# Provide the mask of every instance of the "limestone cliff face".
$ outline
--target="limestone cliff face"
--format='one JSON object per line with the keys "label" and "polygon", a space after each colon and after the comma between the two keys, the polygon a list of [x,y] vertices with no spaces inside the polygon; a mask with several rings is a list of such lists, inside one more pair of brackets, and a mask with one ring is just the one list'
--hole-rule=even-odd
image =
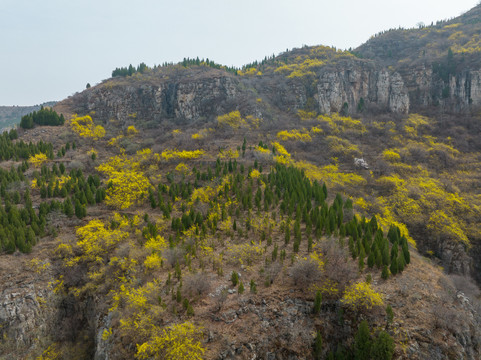
{"label": "limestone cliff face", "polygon": [[113,119],[123,123],[130,119],[139,118],[149,121],[157,122],[162,118],[174,118],[188,120],[193,120],[203,117],[210,117],[224,113],[239,92],[237,88],[237,82],[233,77],[225,76],[223,77],[211,77],[192,80],[184,79],[180,81],[170,80],[160,82],[156,84],[151,83],[133,84],[114,84],[97,87],[83,94],[84,102],[79,102],[78,110],[86,112],[95,111],[96,115],[105,121]]}
{"label": "limestone cliff face", "polygon": [[348,104],[348,113],[358,113],[358,105],[364,103],[363,108],[398,113],[407,113],[409,109],[409,99],[407,90],[400,75],[382,68],[369,61],[356,60],[325,67],[319,71],[314,85],[301,78],[289,79],[274,74],[260,77],[237,77],[228,73],[209,69],[199,75],[188,70],[170,76],[149,81],[136,82],[123,79],[112,79],[71,98],[72,108],[79,114],[95,112],[95,117],[106,122],[113,119],[124,125],[140,119],[154,127],[163,119],[167,118],[182,121],[195,121],[199,119],[213,119],[217,116],[233,110],[240,110],[242,113],[262,117],[262,110],[259,106],[258,98],[266,99],[265,106],[283,112],[295,111],[308,105],[317,107],[320,113],[328,113],[345,111],[344,104]]}
{"label": "limestone cliff face", "polygon": [[366,62],[360,63],[356,62],[347,64],[336,69],[324,69],[320,75],[319,82],[317,89],[317,100],[319,107],[319,112],[328,114],[334,112],[341,112],[347,103],[347,112],[356,112],[359,106],[363,106],[366,108],[374,107],[381,110],[399,113],[407,113],[409,110],[409,97],[402,78],[398,73],[389,72],[388,70],[376,67],[371,63]]}
{"label": "limestone cliff face", "polygon": [[481,71],[465,71],[450,78],[449,85],[449,94],[450,98],[454,104],[455,109],[464,110],[472,106],[476,107],[481,105]]}
{"label": "limestone cliff face", "polygon": [[31,353],[44,345],[43,343],[53,329],[51,325],[55,310],[51,306],[55,297],[48,282],[53,281],[51,271],[46,270],[39,273],[32,270],[23,260],[27,257],[20,254],[20,258],[10,255],[0,255],[0,275],[2,279],[0,287],[0,359],[15,359],[24,358],[24,354]]}
{"label": "limestone cliff face", "polygon": [[449,77],[449,81],[446,83],[433,73],[432,66],[423,66],[401,69],[400,71],[408,89],[411,106],[415,111],[428,107],[438,107],[441,111],[451,113],[462,113],[481,106],[481,70],[465,70]]}

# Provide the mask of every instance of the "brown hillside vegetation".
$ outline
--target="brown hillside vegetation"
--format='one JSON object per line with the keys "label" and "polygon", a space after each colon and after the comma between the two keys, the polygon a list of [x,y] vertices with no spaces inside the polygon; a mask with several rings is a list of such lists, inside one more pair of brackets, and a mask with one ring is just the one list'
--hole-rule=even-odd
{"label": "brown hillside vegetation", "polygon": [[[237,70],[206,61],[185,59],[182,63],[148,68],[112,78],[58,103],[54,109],[65,116],[65,124],[13,130],[0,136],[1,179],[0,234],[1,255],[0,356],[6,359],[438,359],[478,359],[480,355],[480,293],[475,281],[480,281],[481,227],[480,94],[474,86],[479,67],[474,44],[479,6],[459,18],[421,29],[391,31],[375,37],[354,53],[321,46],[296,49]],[[395,56],[378,52],[385,42],[398,45]],[[421,64],[416,49],[423,48],[430,60]],[[410,71],[420,64],[426,71],[415,76]]]}

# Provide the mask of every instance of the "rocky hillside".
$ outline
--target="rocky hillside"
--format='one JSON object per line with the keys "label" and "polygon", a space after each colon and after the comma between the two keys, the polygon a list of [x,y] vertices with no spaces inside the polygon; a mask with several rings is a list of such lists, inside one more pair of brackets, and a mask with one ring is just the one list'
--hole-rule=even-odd
{"label": "rocky hillside", "polygon": [[[458,47],[441,39],[463,39],[477,24],[479,7],[457,19],[420,29],[391,31],[377,36],[352,53],[321,46],[296,49],[235,70],[199,60],[150,68],[143,66],[107,80],[56,104],[55,110],[65,116],[65,124],[14,130],[0,136],[0,247],[0,357],[7,359],[346,359],[479,359],[481,355],[480,289],[471,278],[481,282],[481,196],[481,126],[475,80],[479,57],[460,54]],[[414,52],[427,47],[430,61],[421,62]],[[395,55],[381,52],[391,40],[398,50]]]}
{"label": "rocky hillside", "polygon": [[428,107],[454,113],[464,112],[479,108],[481,104],[481,65],[479,59],[479,52],[481,48],[481,40],[479,36],[481,29],[481,4],[459,17],[446,21],[440,21],[429,26],[421,26],[417,29],[393,29],[377,35],[355,50],[356,54],[373,60],[400,73],[408,89],[412,106],[417,110]]}

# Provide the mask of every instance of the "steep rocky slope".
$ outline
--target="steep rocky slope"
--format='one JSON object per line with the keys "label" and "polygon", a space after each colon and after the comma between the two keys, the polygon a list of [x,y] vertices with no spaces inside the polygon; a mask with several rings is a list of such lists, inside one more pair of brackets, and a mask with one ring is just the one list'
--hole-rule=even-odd
{"label": "steep rocky slope", "polygon": [[357,54],[375,61],[400,73],[408,89],[412,106],[418,111],[423,108],[430,107],[438,108],[442,111],[456,113],[464,113],[477,108],[481,105],[481,79],[479,55],[481,42],[479,35],[481,28],[481,6],[479,5],[464,14],[448,21],[440,21],[429,26],[422,26],[418,29],[393,29],[377,35],[355,50]]}
{"label": "steep rocky slope", "polygon": [[[19,130],[19,138],[10,142],[51,142],[50,156],[36,169],[33,155],[30,169],[12,155],[1,166],[24,179],[3,175],[10,182],[1,191],[5,209],[18,206],[21,218],[44,218],[31,254],[0,255],[0,354],[1,358],[80,359],[167,358],[175,349],[211,359],[272,359],[351,358],[359,349],[358,330],[363,319],[368,321],[371,332],[367,338],[377,344],[383,333],[394,340],[394,359],[479,359],[481,351],[480,292],[468,275],[479,278],[481,233],[480,118],[474,111],[479,104],[479,58],[466,56],[462,63],[454,45],[452,57],[441,43],[438,55],[423,63],[412,54],[426,46],[420,32],[433,32],[443,40],[461,28],[465,34],[476,22],[479,6],[463,17],[425,29],[393,32],[378,36],[356,51],[366,58],[322,46],[294,50],[234,73],[200,64],[162,66],[129,76],[112,78],[56,104],[55,109],[69,119],[64,126]],[[377,54],[388,40],[398,45],[398,58]],[[357,285],[368,290],[353,307],[348,291]],[[373,353],[380,358],[392,358],[389,351]],[[323,345],[313,349],[314,338],[322,338]],[[18,244],[22,234],[13,234]]]}

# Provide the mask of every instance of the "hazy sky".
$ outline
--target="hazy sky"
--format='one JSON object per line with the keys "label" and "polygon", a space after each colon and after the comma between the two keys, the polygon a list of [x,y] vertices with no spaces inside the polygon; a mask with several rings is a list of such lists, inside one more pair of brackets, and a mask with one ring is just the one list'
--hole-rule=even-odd
{"label": "hazy sky", "polygon": [[421,21],[428,25],[433,21],[455,17],[475,6],[480,0],[441,1],[437,0],[406,0],[400,1],[378,0],[245,0],[134,0],[0,0],[0,66],[3,70],[0,82],[0,105],[32,105],[52,100],[60,100],[84,89],[88,82],[93,85],[109,77],[114,68],[144,62],[149,65],[180,61],[185,57],[206,57],[219,63],[238,66],[302,45],[330,45],[345,49],[358,46],[380,31],[400,26],[413,27]]}

